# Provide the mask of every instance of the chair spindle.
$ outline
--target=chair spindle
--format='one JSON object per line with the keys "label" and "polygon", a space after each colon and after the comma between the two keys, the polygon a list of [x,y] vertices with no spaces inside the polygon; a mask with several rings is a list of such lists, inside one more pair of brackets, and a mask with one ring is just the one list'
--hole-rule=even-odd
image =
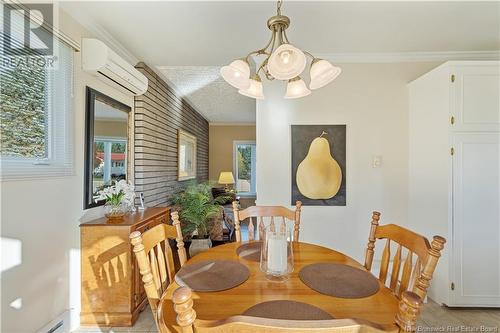
{"label": "chair spindle", "polygon": [[383,253],[381,261],[381,265],[379,275],[379,280],[385,285],[386,282],[389,265],[390,257],[390,239],[387,239],[386,242]]}
{"label": "chair spindle", "polygon": [[410,251],[408,251],[407,256],[404,263],[401,280],[398,295],[399,293],[399,297],[401,296],[402,292],[406,291],[409,284],[410,276],[411,278],[413,253]]}
{"label": "chair spindle", "polygon": [[391,272],[390,289],[394,291],[395,291],[398,281],[400,269],[401,260],[401,256],[402,246],[399,244],[395,255],[393,259],[392,274]]}

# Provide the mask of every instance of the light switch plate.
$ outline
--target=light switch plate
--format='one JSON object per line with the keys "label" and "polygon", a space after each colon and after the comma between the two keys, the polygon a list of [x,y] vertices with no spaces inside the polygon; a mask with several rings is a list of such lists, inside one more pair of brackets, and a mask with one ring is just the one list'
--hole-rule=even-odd
{"label": "light switch plate", "polygon": [[380,155],[373,155],[372,162],[372,166],[373,168],[377,168],[381,167],[382,163],[382,156]]}

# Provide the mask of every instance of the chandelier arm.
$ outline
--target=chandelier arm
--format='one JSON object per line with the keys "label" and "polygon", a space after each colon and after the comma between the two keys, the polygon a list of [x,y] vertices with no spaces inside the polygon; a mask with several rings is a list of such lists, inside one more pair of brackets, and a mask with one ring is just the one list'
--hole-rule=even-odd
{"label": "chandelier arm", "polygon": [[290,43],[287,36],[286,31],[287,30],[283,30],[283,33],[284,39],[288,45],[289,43],[290,45]]}
{"label": "chandelier arm", "polygon": [[275,79],[275,78],[270,75],[267,71],[264,71],[264,73],[267,79],[271,81]]}
{"label": "chandelier arm", "polygon": [[263,70],[264,66],[267,64],[269,57],[269,55],[261,64],[256,72],[257,75],[259,72],[259,71]]}
{"label": "chandelier arm", "polygon": [[313,60],[317,58],[309,52],[305,50],[302,50],[302,52],[306,55],[307,55],[313,59]]}
{"label": "chandelier arm", "polygon": [[269,58],[269,55],[262,63],[259,67],[259,68],[256,73],[257,74],[262,70],[266,78],[271,81],[274,80],[274,77],[271,76],[268,71],[266,66],[268,62]]}
{"label": "chandelier arm", "polygon": [[[270,39],[266,45],[262,48],[261,49],[250,52],[245,58],[248,63],[250,56],[255,55],[253,54],[262,55],[264,54],[269,56],[270,54],[270,52],[266,52],[266,51],[272,43],[274,44],[275,35],[274,31]],[[272,49],[271,50],[272,52]]]}
{"label": "chandelier arm", "polygon": [[269,53],[270,53],[271,55],[274,50],[276,39],[276,31],[273,31],[273,38],[271,48]]}
{"label": "chandelier arm", "polygon": [[279,45],[277,46],[283,45],[281,44],[285,44],[284,43],[283,35],[284,31],[280,25],[278,32],[279,40]]}
{"label": "chandelier arm", "polygon": [[[267,52],[264,52],[268,49],[270,45],[274,45],[274,42],[276,37],[276,33],[273,31],[270,39],[264,48],[261,49],[262,53],[268,54]],[[269,53],[272,53],[272,47],[271,50]]]}

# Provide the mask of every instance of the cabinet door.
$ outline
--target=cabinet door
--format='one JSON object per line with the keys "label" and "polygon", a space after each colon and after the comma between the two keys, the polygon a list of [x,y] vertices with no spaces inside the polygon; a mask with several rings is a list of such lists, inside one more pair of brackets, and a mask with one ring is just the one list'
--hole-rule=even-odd
{"label": "cabinet door", "polygon": [[453,135],[455,153],[453,157],[453,215],[452,248],[452,281],[456,285],[452,295],[454,305],[475,306],[500,306],[500,176],[500,133],[458,133]]}
{"label": "cabinet door", "polygon": [[496,131],[500,130],[500,67],[498,62],[491,62],[490,65],[459,66],[451,68],[451,73],[454,80],[451,84],[451,114],[455,119],[455,124],[451,127],[453,131]]}

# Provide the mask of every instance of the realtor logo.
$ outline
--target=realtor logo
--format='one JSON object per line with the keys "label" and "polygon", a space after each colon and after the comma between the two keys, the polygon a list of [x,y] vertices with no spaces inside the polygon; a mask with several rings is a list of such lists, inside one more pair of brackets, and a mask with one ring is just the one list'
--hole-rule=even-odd
{"label": "realtor logo", "polygon": [[21,5],[3,4],[3,21],[2,44],[3,55],[10,56],[53,56],[53,38],[52,34],[53,20],[53,4],[35,3],[22,3]]}

